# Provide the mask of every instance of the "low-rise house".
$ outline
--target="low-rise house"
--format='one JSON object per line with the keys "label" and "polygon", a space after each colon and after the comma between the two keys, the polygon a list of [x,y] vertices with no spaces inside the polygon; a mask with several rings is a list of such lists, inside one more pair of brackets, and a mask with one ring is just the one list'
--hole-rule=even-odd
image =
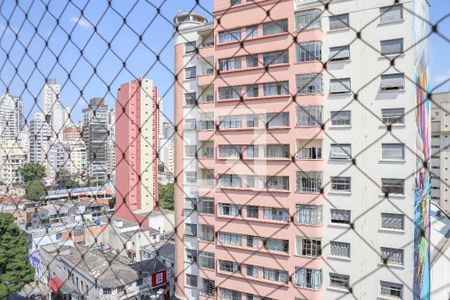
{"label": "low-rise house", "polygon": [[122,258],[118,259],[114,254],[98,250],[93,250],[82,247],[63,247],[59,249],[48,245],[40,249],[43,260],[43,269],[46,270],[43,280],[48,284],[54,294],[69,294],[74,299],[108,299],[127,299],[135,297],[139,298],[146,296],[159,299],[166,293],[167,279],[167,270],[164,264],[156,258],[151,260],[135,263]]}
{"label": "low-rise house", "polygon": [[158,257],[162,263],[164,263],[168,271],[169,293],[170,297],[174,297],[175,285],[175,245],[174,241],[170,240],[163,240],[156,244],[150,245],[142,249],[141,250],[141,256],[143,260],[150,260]]}

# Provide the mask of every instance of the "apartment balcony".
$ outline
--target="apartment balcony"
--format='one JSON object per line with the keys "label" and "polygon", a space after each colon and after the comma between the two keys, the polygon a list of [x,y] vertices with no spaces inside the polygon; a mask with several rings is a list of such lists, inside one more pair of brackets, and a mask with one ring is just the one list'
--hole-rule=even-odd
{"label": "apartment balcony", "polygon": [[201,44],[201,45],[199,49],[199,56],[204,57],[212,57],[214,54],[215,49],[214,46],[214,42],[212,41],[206,41],[205,43]]}
{"label": "apartment balcony", "polygon": [[198,68],[199,72],[197,76],[197,82],[200,87],[208,87],[214,84],[215,77],[216,71],[215,73],[214,62],[214,57],[210,56],[211,57],[204,57],[202,56],[200,60],[199,66]]}
{"label": "apartment balcony", "polygon": [[215,131],[214,133],[214,128],[209,127],[206,129],[199,129],[197,132],[197,136],[199,141],[204,142],[210,141],[214,141]]}

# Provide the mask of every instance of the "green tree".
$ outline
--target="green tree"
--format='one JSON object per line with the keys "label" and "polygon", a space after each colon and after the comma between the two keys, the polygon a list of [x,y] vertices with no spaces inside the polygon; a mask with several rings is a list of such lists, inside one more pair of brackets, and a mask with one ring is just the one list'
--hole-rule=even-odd
{"label": "green tree", "polygon": [[5,299],[10,294],[20,291],[24,285],[33,281],[34,277],[34,270],[30,264],[28,258],[27,237],[18,227],[14,222],[12,214],[0,213],[0,295],[0,299]]}
{"label": "green tree", "polygon": [[46,171],[45,167],[40,164],[35,162],[36,163],[27,163],[22,166],[19,170],[20,173],[23,179],[26,183],[30,182],[34,180],[40,180],[45,177],[46,173]]}
{"label": "green tree", "polygon": [[41,181],[37,179],[36,179],[34,180],[33,180],[27,184],[25,192],[26,192],[26,198],[33,201],[37,201],[42,199],[45,195],[45,187]]}
{"label": "green tree", "polygon": [[158,183],[158,201],[159,207],[165,209],[174,210],[174,184],[168,184],[164,185],[160,183]]}
{"label": "green tree", "polygon": [[80,184],[78,180],[79,176],[70,174],[68,170],[66,169],[62,169],[57,172],[55,180],[59,188],[66,189],[71,189],[80,187]]}

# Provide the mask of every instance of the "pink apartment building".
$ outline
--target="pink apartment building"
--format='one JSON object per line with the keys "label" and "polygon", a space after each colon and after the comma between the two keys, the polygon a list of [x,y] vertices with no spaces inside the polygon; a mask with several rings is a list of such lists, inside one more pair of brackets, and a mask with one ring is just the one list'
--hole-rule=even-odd
{"label": "pink apartment building", "polygon": [[157,99],[157,89],[152,80],[144,78],[122,84],[118,92],[116,107],[116,121],[115,125],[116,135],[116,193],[115,216],[128,220],[142,223],[142,227],[148,227],[148,216],[157,205],[157,167],[158,163],[157,154],[157,120],[158,116]]}
{"label": "pink apartment building", "polygon": [[[427,293],[429,280],[426,243],[419,245],[412,219],[420,215],[426,220],[427,212],[415,212],[415,201],[429,201],[425,198],[415,198],[414,174],[417,169],[417,156],[426,153],[425,148],[404,145],[418,145],[418,127],[422,125],[422,139],[427,140],[426,114],[418,118],[414,112],[421,93],[407,75],[418,73],[428,46],[420,43],[422,20],[427,20],[428,2],[421,0],[395,3],[387,0],[325,1],[329,10],[324,10],[323,1],[305,0],[215,0],[213,23],[197,13],[179,13],[175,19],[175,121],[177,133],[175,137],[175,209],[177,230],[176,253],[176,296],[182,299],[203,299],[212,298],[233,300],[274,299],[418,299]],[[356,38],[359,30],[363,30],[364,43]],[[420,268],[416,260],[418,251],[423,254]],[[395,69],[389,62],[395,57]],[[411,11],[422,17],[415,19]]]}

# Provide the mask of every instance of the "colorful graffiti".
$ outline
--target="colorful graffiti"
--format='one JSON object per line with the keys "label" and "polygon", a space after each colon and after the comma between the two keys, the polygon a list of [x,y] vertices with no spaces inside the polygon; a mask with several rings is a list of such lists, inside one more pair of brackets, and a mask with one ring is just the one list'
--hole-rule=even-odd
{"label": "colorful graffiti", "polygon": [[[429,220],[430,208],[431,190],[430,186],[431,182],[430,174],[429,170],[430,166],[430,150],[431,152],[430,137],[431,126],[430,119],[430,114],[431,104],[427,96],[429,89],[428,56],[428,44],[427,39],[423,40],[428,30],[428,26],[421,18],[415,17],[414,28],[416,47],[416,75],[415,79],[416,87],[417,115],[417,139],[416,143],[417,151],[417,161],[415,179],[415,203],[414,220],[415,224],[414,237],[414,299],[426,300],[430,300],[430,218]],[[416,16],[428,16],[428,4],[424,1],[415,1],[414,11]]]}

